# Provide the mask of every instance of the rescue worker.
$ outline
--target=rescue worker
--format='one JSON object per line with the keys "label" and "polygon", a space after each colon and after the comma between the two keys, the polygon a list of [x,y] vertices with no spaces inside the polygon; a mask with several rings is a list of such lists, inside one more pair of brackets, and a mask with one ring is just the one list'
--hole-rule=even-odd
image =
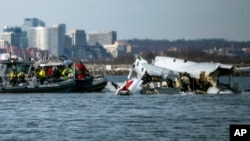
{"label": "rescue worker", "polygon": [[85,67],[85,64],[84,66],[82,59],[79,63],[78,65],[77,63],[77,68],[79,72],[82,71],[84,71]]}
{"label": "rescue worker", "polygon": [[43,67],[42,67],[39,72],[38,75],[40,83],[40,84],[44,84],[44,82],[46,78],[46,73]]}
{"label": "rescue worker", "polygon": [[191,91],[190,84],[190,80],[189,76],[185,73],[183,74],[181,74],[180,79],[181,79],[181,83],[183,88],[183,91],[187,92],[185,91]]}
{"label": "rescue worker", "polygon": [[49,78],[53,77],[52,76],[52,74],[53,72],[51,67],[48,67],[46,72],[46,76]]}
{"label": "rescue worker", "polygon": [[25,74],[23,70],[21,70],[17,75],[18,79],[20,83],[25,83]]}
{"label": "rescue worker", "polygon": [[207,91],[207,89],[211,86],[212,86],[211,82],[210,81],[208,76],[207,76],[205,71],[202,71],[200,74],[200,80],[199,78],[200,82],[200,86],[201,90],[206,91]]}
{"label": "rescue worker", "polygon": [[15,84],[16,86],[17,80],[17,74],[16,69],[13,69],[10,73],[10,85],[14,86]]}
{"label": "rescue worker", "polygon": [[88,71],[83,63],[83,61],[82,59],[79,63],[79,64],[76,65],[77,70],[77,74],[76,78],[79,79],[85,78],[87,74],[88,76],[89,72],[90,71]]}
{"label": "rescue worker", "polygon": [[149,75],[147,71],[145,71],[145,73],[141,79],[143,82],[142,83],[143,85],[148,83],[152,81],[152,77]]}

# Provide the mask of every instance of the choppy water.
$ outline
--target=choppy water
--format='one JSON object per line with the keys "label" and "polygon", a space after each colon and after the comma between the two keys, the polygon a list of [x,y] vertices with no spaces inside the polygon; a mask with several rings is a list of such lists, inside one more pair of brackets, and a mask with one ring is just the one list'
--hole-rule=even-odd
{"label": "choppy water", "polygon": [[142,140],[169,141],[199,141],[204,140],[212,141],[217,140],[224,141],[229,141],[229,124],[250,124],[250,118],[249,114],[250,106],[250,94],[213,95],[196,95],[192,94],[180,95],[176,94],[172,95],[163,94],[157,95],[145,95],[117,96],[110,92],[102,92],[104,93],[72,94],[68,93],[52,94],[4,94],[0,95],[0,141],[9,140],[32,141],[36,140],[43,141],[77,141],[81,140],[98,141],[125,141],[129,140],[134,141]]}

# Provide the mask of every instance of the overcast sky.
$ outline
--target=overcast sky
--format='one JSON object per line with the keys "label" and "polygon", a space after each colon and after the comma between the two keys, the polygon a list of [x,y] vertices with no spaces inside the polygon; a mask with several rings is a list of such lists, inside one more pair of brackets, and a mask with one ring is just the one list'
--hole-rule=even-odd
{"label": "overcast sky", "polygon": [[1,0],[0,15],[0,28],[2,33],[2,29],[5,25],[16,26],[22,26],[24,18],[30,18],[35,17],[44,21],[47,26],[60,23],[65,23],[67,27],[67,32],[71,29],[83,29],[87,33],[98,31],[109,31],[113,30],[117,31],[118,39],[131,39],[135,38],[140,39],[166,39],[170,40],[183,39],[223,38],[224,39],[238,41],[250,41],[250,0]]}

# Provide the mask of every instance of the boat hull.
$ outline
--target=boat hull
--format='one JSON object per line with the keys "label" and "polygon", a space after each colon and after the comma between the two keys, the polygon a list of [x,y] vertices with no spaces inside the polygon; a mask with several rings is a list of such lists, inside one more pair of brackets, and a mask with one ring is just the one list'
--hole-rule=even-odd
{"label": "boat hull", "polygon": [[94,77],[92,76],[87,78],[81,79],[75,79],[75,81],[76,85],[70,89],[70,92],[99,92],[103,90],[105,88],[107,84],[107,80],[103,77]]}
{"label": "boat hull", "polygon": [[27,85],[9,86],[2,86],[0,89],[0,93],[56,93],[65,92],[69,92],[71,87],[75,86],[75,81],[73,79],[69,79],[64,81],[56,83],[51,83],[39,85],[36,86],[32,85]]}

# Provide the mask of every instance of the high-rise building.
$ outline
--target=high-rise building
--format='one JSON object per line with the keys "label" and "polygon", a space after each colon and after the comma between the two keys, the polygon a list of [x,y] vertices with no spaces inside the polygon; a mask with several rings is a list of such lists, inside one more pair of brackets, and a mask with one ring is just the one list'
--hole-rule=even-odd
{"label": "high-rise building", "polygon": [[9,46],[8,42],[4,40],[0,40],[0,49],[6,49],[7,46]]}
{"label": "high-rise building", "polygon": [[64,40],[64,48],[71,48],[72,46],[72,39],[69,35],[65,35]]}
{"label": "high-rise building", "polygon": [[1,33],[1,39],[8,42],[8,44],[12,46],[19,47],[20,40],[21,34],[22,36],[22,31],[20,27],[14,26],[5,26],[3,30],[3,33]]}
{"label": "high-rise building", "polygon": [[40,27],[38,26],[45,27],[45,23],[41,20],[40,20],[37,18],[26,18],[25,17],[24,22],[22,26],[22,30],[23,32],[27,32],[29,28],[36,27]]}
{"label": "high-rise building", "polygon": [[1,39],[8,43],[9,44],[11,44],[13,41],[13,33],[11,32],[4,32],[2,33],[1,34]]}
{"label": "high-rise building", "polygon": [[82,46],[86,45],[86,34],[84,30],[72,30],[67,34],[71,37],[72,45],[72,46],[79,47],[77,46]]}
{"label": "high-rise building", "polygon": [[51,27],[40,27],[30,28],[28,31],[28,43],[29,47],[34,47],[39,49],[40,50],[48,50],[50,54],[54,55],[58,55],[56,56],[63,54],[64,48],[64,40],[66,29],[66,25],[64,24],[57,24],[59,25],[54,25]]}
{"label": "high-rise building", "polygon": [[20,33],[22,32],[21,27],[17,26],[6,26],[3,28],[3,32],[7,32]]}
{"label": "high-rise building", "polygon": [[41,20],[40,20],[37,18],[26,18],[25,17],[24,22],[22,26],[22,34],[20,38],[20,45],[19,43],[20,48],[23,48],[28,47],[28,42],[27,33],[30,28],[37,27],[45,27],[45,23]]}
{"label": "high-rise building", "polygon": [[33,27],[35,28],[30,28],[28,31],[27,37],[28,39],[28,47],[40,49],[38,50],[47,50],[49,49],[47,45],[46,47],[45,44],[44,39],[45,39],[47,35],[45,34],[46,28],[44,27]]}
{"label": "high-rise building", "polygon": [[101,32],[89,33],[89,36],[88,41],[89,45],[98,45],[96,44],[102,45],[113,44],[117,39],[117,35],[116,31],[111,31],[109,32]]}
{"label": "high-rise building", "polygon": [[65,43],[64,45],[65,40],[66,26],[65,24],[56,24],[58,25],[53,25],[49,30],[50,51],[55,55],[62,55],[64,52],[64,47]]}

